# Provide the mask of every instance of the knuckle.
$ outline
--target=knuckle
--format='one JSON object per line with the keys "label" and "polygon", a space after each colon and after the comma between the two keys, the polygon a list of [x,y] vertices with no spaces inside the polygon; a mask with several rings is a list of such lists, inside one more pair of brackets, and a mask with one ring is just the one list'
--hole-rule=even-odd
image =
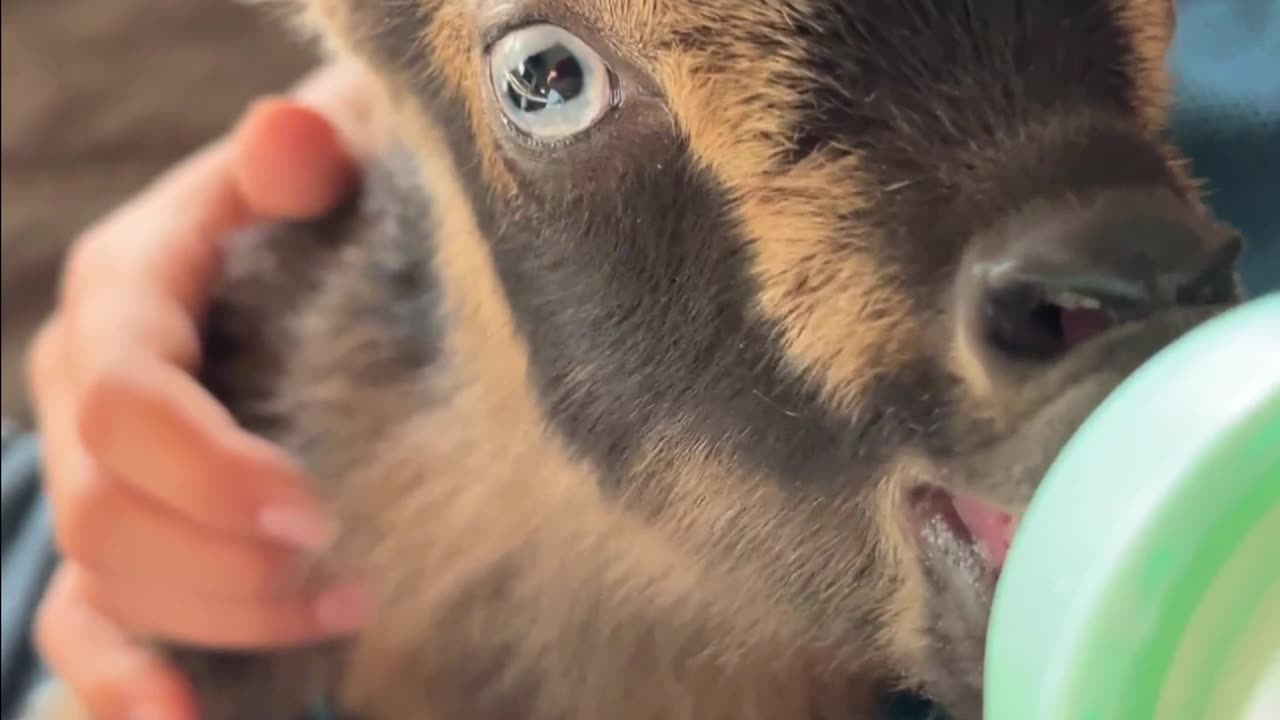
{"label": "knuckle", "polygon": [[240,562],[236,575],[245,597],[267,602],[287,599],[303,595],[303,590],[292,579],[298,565],[295,559],[287,554],[269,548],[245,556]]}
{"label": "knuckle", "polygon": [[117,588],[109,584],[105,578],[92,569],[76,561],[76,569],[79,580],[76,587],[74,601],[104,619],[115,624],[119,619],[117,596]]}
{"label": "knuckle", "polygon": [[116,500],[109,481],[96,474],[91,473],[85,478],[68,482],[68,489],[62,493],[54,510],[54,532],[59,547],[66,556],[85,568],[99,568],[106,553],[105,549],[111,535],[109,528]]}
{"label": "knuckle", "polygon": [[59,361],[62,324],[59,317],[55,314],[43,322],[36,332],[26,352],[25,371],[27,383],[38,400],[44,394],[44,390],[50,383],[54,382],[61,364]]}
{"label": "knuckle", "polygon": [[124,717],[124,712],[127,706],[126,692],[119,686],[119,680],[115,677],[94,675],[85,678],[76,688],[77,693],[82,702],[92,710],[95,718],[115,718]]}
{"label": "knuckle", "polygon": [[[36,650],[65,685],[57,688],[58,697],[48,699],[60,712],[49,717],[121,717],[126,701],[123,690],[112,674],[102,672],[99,664],[85,660],[101,648],[87,647],[76,617],[88,603],[88,587],[79,569],[64,563],[55,574],[50,590],[37,608],[33,622],[33,643]],[[87,708],[92,713],[88,716],[82,711]]]}
{"label": "knuckle", "polygon": [[121,410],[136,392],[136,369],[126,360],[116,355],[93,361],[83,372],[80,392],[75,411],[77,427],[82,441],[91,452],[98,454],[109,452],[117,419]]}
{"label": "knuckle", "polygon": [[86,230],[76,238],[69,249],[62,269],[60,293],[60,302],[65,305],[75,305],[84,294],[85,290],[99,273],[100,255],[97,249],[102,243],[103,232],[95,226]]}
{"label": "knuckle", "polygon": [[287,606],[266,607],[240,620],[241,626],[237,629],[241,644],[276,645],[286,645],[311,640],[324,634],[317,624],[310,619],[310,613],[303,607],[292,607]]}
{"label": "knuckle", "polygon": [[33,620],[33,637],[35,648],[46,661],[56,664],[63,635],[61,631],[65,624],[65,615],[67,611],[67,570],[64,566],[59,568],[53,580],[50,590],[38,605]]}

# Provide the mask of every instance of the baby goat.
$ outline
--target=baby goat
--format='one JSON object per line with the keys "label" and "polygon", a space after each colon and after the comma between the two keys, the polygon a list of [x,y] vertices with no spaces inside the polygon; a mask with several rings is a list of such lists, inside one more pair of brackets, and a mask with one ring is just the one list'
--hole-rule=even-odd
{"label": "baby goat", "polygon": [[983,648],[991,596],[1014,525],[1046,467],[1080,421],[1132,369],[1187,329],[1240,299],[1234,266],[1242,241],[1210,217],[1165,133],[1165,53],[1175,20],[1167,0],[295,0],[299,16],[333,45],[371,67],[395,109],[400,142],[369,175],[358,205],[319,225],[275,228],[241,247],[210,321],[206,381],[246,424],[295,450],[345,531],[318,569],[353,566],[373,583],[377,618],[352,641],[264,656],[174,651],[200,691],[206,720],[297,720],[320,698],[345,717],[588,720],[872,719],[878,691],[909,686],[935,698],[958,720],[980,718]]}

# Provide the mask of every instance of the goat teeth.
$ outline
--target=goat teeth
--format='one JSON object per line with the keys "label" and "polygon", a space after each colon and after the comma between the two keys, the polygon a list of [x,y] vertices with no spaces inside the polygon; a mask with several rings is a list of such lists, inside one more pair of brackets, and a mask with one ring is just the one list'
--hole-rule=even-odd
{"label": "goat teeth", "polygon": [[1092,310],[1097,310],[1102,308],[1101,301],[1096,298],[1083,295],[1070,291],[1063,291],[1054,294],[1052,297],[1052,303],[1064,309],[1071,310],[1083,309]]}

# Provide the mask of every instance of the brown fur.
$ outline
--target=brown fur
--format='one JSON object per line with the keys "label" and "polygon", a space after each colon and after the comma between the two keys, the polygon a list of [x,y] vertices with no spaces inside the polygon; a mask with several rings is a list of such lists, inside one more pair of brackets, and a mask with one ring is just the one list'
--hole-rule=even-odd
{"label": "brown fur", "polygon": [[[974,494],[1018,512],[1073,427],[1122,377],[1162,345],[1234,298],[1225,290],[1199,309],[1162,306],[1047,365],[998,356],[975,332],[969,313],[980,263],[1014,253],[1045,227],[1066,226],[1061,256],[1090,268],[1139,262],[1153,272],[1197,270],[1226,245],[1160,135],[1164,90],[1158,63],[1172,27],[1164,0],[1036,4],[1088,15],[1077,27],[1028,14],[1022,0],[967,4],[967,27],[929,3],[881,4],[878,26],[859,4],[821,0],[660,0],[372,3],[314,0],[302,12],[336,49],[370,64],[393,100],[404,145],[369,177],[361,206],[318,227],[286,230],[287,241],[247,242],[211,320],[206,380],[246,423],[298,452],[345,532],[320,569],[354,567],[373,582],[377,617],[354,641],[273,656],[177,655],[199,685],[207,718],[295,718],[320,694],[358,718],[869,718],[880,691],[905,685],[935,696],[960,720],[979,717],[983,637],[994,579],[968,545],[938,540],[913,519],[913,493],[926,483]],[[525,146],[498,119],[478,43],[493,24],[522,9],[581,34],[614,62],[628,94],[623,106],[578,140],[548,149]],[[1072,228],[1116,204],[1175,218],[1195,241],[1111,248]],[[927,65],[913,53],[932,47],[953,65]]]}

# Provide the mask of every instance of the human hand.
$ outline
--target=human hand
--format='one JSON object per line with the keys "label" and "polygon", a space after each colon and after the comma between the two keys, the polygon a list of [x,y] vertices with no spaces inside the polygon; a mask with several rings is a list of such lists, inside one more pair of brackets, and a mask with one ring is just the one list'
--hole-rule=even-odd
{"label": "human hand", "polygon": [[196,718],[190,692],[182,676],[151,652],[143,639],[160,639],[216,648],[266,648],[300,643],[354,630],[365,612],[358,586],[345,582],[314,595],[283,595],[273,580],[294,560],[297,549],[323,547],[334,531],[309,496],[299,468],[283,451],[243,430],[192,376],[200,357],[198,324],[220,269],[221,241],[233,230],[256,221],[313,218],[333,209],[354,188],[355,162],[377,142],[379,119],[370,83],[354,68],[334,65],[317,72],[294,91],[294,100],[273,99],[257,102],[230,135],[197,152],[83,234],[73,247],[64,272],[59,305],[32,345],[29,373],[42,438],[46,489],[54,510],[56,538],[64,557],[36,618],[37,645],[52,669],[74,690],[94,717]]}

